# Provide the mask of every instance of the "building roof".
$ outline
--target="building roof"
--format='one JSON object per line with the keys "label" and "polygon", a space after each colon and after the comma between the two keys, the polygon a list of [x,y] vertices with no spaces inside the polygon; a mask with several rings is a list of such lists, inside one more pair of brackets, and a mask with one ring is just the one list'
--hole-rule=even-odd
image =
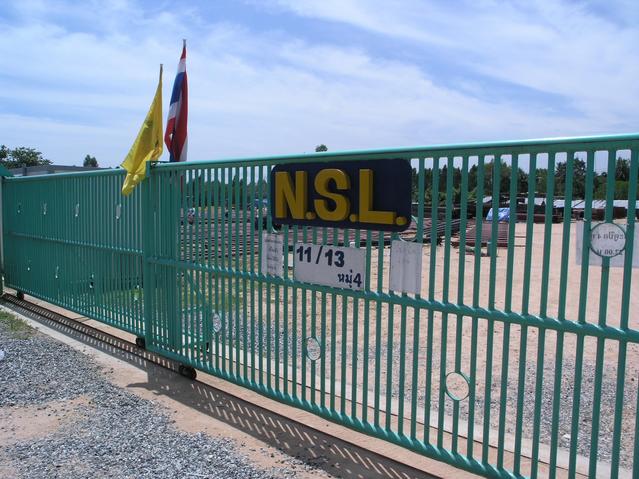
{"label": "building roof", "polygon": [[73,166],[65,165],[39,165],[35,166],[14,168],[7,170],[14,176],[27,176],[51,174],[82,171],[92,171],[105,169],[106,168],[96,167]]}

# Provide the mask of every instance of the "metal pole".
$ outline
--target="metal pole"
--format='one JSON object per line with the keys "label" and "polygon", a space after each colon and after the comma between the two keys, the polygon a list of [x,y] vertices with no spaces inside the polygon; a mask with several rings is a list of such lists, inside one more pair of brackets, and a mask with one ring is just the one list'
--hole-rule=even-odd
{"label": "metal pole", "polygon": [[3,200],[3,189],[5,180],[4,176],[0,176],[0,294],[3,294],[4,276],[4,229]]}

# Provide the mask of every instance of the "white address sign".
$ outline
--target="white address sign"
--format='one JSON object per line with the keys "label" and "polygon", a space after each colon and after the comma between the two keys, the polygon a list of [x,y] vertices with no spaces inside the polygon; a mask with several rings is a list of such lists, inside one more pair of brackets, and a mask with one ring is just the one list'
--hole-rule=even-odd
{"label": "white address sign", "polygon": [[366,250],[362,249],[346,247],[338,247],[327,245],[319,245],[304,243],[296,243],[294,250],[294,278],[298,281],[355,290],[364,290],[366,281]]}

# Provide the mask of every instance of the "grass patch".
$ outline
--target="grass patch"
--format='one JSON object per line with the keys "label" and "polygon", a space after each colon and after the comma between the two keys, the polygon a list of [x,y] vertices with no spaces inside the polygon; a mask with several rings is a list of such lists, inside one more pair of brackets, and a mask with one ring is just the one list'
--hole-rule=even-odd
{"label": "grass patch", "polygon": [[5,330],[13,337],[17,339],[27,339],[35,333],[35,330],[28,325],[25,321],[9,313],[0,310],[0,326]]}

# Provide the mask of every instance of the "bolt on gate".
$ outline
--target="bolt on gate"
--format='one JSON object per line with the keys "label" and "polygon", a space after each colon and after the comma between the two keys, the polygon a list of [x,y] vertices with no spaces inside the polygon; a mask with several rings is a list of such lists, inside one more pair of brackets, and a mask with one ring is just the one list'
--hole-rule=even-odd
{"label": "bolt on gate", "polygon": [[[637,418],[639,363],[637,180],[639,173],[639,134],[602,137],[452,145],[401,149],[314,154],[227,161],[157,164],[148,169],[148,178],[127,198],[120,194],[123,170],[3,179],[2,192],[5,284],[12,288],[145,338],[147,349],[352,428],[486,477],[638,477],[639,425]],[[406,225],[393,231],[339,226],[274,223],[272,169],[308,162],[339,171],[341,164],[390,160],[410,164],[412,211]],[[313,260],[329,261],[326,268],[339,265],[339,254],[354,258],[355,271],[338,286],[314,271]],[[391,280],[393,266],[400,276],[410,269],[409,288]],[[283,197],[291,209],[299,198],[292,185]],[[384,190],[384,177],[376,177],[372,188]],[[343,187],[329,181],[328,191]]]}

